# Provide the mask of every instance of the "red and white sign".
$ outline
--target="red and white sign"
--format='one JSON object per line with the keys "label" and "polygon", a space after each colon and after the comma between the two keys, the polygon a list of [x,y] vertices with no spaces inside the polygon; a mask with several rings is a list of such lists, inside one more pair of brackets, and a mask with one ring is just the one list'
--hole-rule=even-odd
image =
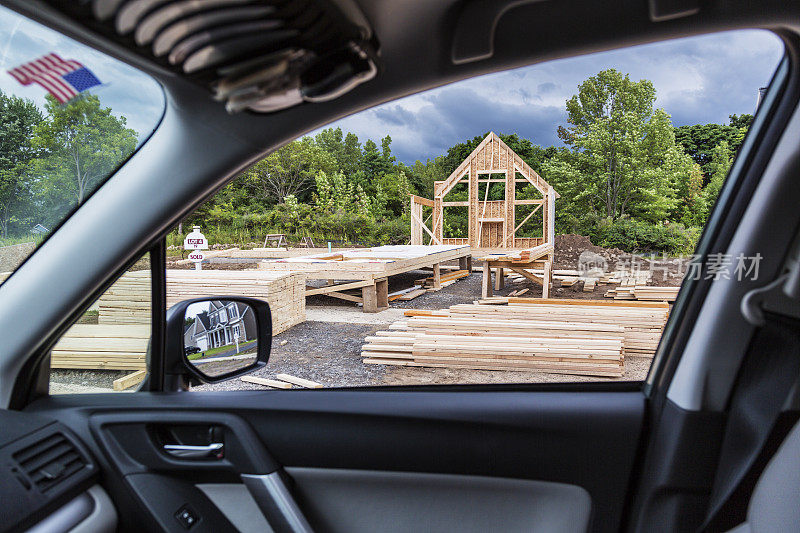
{"label": "red and white sign", "polygon": [[193,251],[188,255],[188,259],[196,263],[200,263],[201,262],[205,259],[205,254],[201,251]]}
{"label": "red and white sign", "polygon": [[184,240],[184,250],[206,250],[209,248],[207,239],[205,237],[200,231],[200,226],[194,226],[193,231],[186,236]]}

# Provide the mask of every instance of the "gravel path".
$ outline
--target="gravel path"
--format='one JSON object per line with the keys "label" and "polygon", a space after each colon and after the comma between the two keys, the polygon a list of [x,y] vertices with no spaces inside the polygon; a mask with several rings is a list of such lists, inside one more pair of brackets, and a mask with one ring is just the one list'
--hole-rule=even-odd
{"label": "gravel path", "polygon": [[[306,321],[274,337],[270,359],[266,367],[250,375],[272,379],[277,373],[284,373],[318,382],[327,387],[361,386],[383,384],[384,367],[379,365],[366,365],[361,362],[360,353],[364,338],[381,329],[382,325],[355,324],[327,322]],[[243,390],[248,389],[263,390],[264,387],[235,379],[216,384],[199,386],[194,390]]]}

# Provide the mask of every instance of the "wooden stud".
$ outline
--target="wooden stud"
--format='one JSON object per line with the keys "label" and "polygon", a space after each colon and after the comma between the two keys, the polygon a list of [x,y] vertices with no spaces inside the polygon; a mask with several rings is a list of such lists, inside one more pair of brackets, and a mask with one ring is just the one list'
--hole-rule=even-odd
{"label": "wooden stud", "polygon": [[437,289],[441,289],[441,272],[440,265],[441,264],[437,263],[433,265],[433,288],[439,290]]}
{"label": "wooden stud", "polygon": [[482,297],[485,298],[492,296],[493,292],[491,280],[491,269],[489,266],[489,262],[485,261],[483,264],[482,281]]}
{"label": "wooden stud", "polygon": [[495,284],[494,289],[497,291],[501,290],[505,287],[504,280],[504,269],[502,267],[495,269]]}
{"label": "wooden stud", "polygon": [[239,379],[244,382],[251,383],[274,388],[285,389],[291,389],[292,385],[287,382],[263,378],[252,376],[244,376]]}
{"label": "wooden stud", "polygon": [[276,378],[280,380],[285,381],[289,383],[307,388],[323,388],[322,384],[309,380],[297,377],[292,375],[286,374],[281,373],[276,375]]}
{"label": "wooden stud", "polygon": [[112,386],[114,391],[121,391],[138,384],[143,381],[147,374],[146,370],[139,370],[126,375],[113,381]]}
{"label": "wooden stud", "polygon": [[552,261],[547,261],[544,265],[544,269],[542,281],[542,298],[550,298],[550,289],[552,282]]}

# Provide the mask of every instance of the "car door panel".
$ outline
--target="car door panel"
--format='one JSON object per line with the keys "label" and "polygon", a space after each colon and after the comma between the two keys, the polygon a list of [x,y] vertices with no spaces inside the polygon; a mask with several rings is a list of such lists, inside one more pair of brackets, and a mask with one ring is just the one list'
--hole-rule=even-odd
{"label": "car door panel", "polygon": [[504,531],[532,531],[562,532],[587,531],[591,515],[591,498],[585,490],[575,485],[529,480],[463,475],[310,468],[288,468],[287,472],[295,482],[296,491],[310,522],[320,530],[340,532],[399,532],[421,530],[432,532],[482,532],[494,530],[501,526]]}
{"label": "car door panel", "polygon": [[[210,484],[226,484],[241,492],[241,474],[265,475],[279,468],[300,508],[315,530],[368,530],[386,521],[399,529],[418,528],[443,531],[458,523],[462,529],[496,523],[533,527],[537,524],[556,524],[557,515],[542,512],[543,508],[569,509],[570,525],[582,531],[582,519],[590,514],[592,531],[618,530],[642,430],[645,401],[641,391],[623,390],[618,392],[386,391],[305,391],[108,395],[50,397],[31,404],[29,410],[57,417],[74,428],[101,459],[105,472],[113,472],[107,487],[116,500],[128,501],[133,491],[140,506],[120,509],[121,523],[130,525],[130,512],[157,513],[156,523],[178,525],[173,515],[181,502],[189,503],[204,519],[213,499],[201,488]],[[224,426],[225,458],[189,460],[166,456],[153,428],[196,424]],[[179,499],[146,501],[159,485],[170,486],[169,493],[182,495]],[[209,516],[229,522],[217,504]],[[492,494],[501,494],[516,505],[501,504]]]}

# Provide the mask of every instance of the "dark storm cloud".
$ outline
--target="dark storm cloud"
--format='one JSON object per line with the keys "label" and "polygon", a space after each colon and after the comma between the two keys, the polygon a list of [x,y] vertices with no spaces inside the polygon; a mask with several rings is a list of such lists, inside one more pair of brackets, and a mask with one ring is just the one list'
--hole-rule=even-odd
{"label": "dark storm cloud", "polygon": [[758,88],[767,84],[783,53],[783,47],[775,36],[765,31],[749,30],[676,40],[551,62],[467,80],[381,106],[342,120],[333,125],[355,133],[363,140],[370,138],[377,140],[389,133],[393,140],[392,149],[399,161],[412,162],[442,155],[452,145],[489,131],[500,133],[517,133],[542,146],[559,144],[555,130],[566,121],[565,101],[577,92],[578,85],[601,70],[613,68],[630,75],[633,80],[650,79],[657,90],[656,107],[666,109],[676,126],[701,123],[727,123],[729,114],[754,113]]}

